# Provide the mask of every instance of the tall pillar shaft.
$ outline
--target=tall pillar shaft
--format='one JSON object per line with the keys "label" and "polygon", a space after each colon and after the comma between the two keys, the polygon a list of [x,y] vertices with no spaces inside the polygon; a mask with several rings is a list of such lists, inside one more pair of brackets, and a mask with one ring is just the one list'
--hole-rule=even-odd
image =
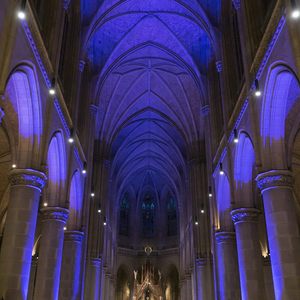
{"label": "tall pillar shaft", "polygon": [[241,299],[240,292],[239,275],[237,254],[236,245],[235,233],[231,232],[216,232],[216,255],[218,279],[218,288],[219,300],[237,300]]}
{"label": "tall pillar shaft", "polygon": [[82,251],[82,243],[84,235],[81,231],[66,231],[64,237],[63,255],[61,277],[60,281],[59,300],[79,300],[81,295],[81,273]]}
{"label": "tall pillar shaft", "polygon": [[37,272],[37,276],[34,295],[34,300],[57,300],[58,297],[60,278],[62,255],[64,235],[64,229],[68,216],[68,210],[60,207],[47,207],[42,209],[43,218],[42,223],[42,233],[40,245],[39,258]]}
{"label": "tall pillar shaft", "polygon": [[97,258],[91,258],[88,263],[86,274],[85,289],[85,298],[83,299],[94,300],[99,300],[100,298],[100,289],[101,269],[101,259]]}
{"label": "tall pillar shaft", "polygon": [[241,291],[242,299],[247,300],[258,299],[262,300],[266,299],[263,271],[263,261],[258,236],[258,220],[259,210],[252,208],[241,208],[232,211],[232,218],[235,225],[239,268]]}
{"label": "tall pillar shaft", "polygon": [[275,294],[276,300],[293,300],[298,298],[300,294],[300,238],[296,212],[295,202],[292,188],[293,184],[292,174],[288,171],[279,170],[281,171],[271,171],[258,175],[257,180],[258,186],[262,192],[264,205],[267,230],[271,259],[272,270]]}
{"label": "tall pillar shaft", "polygon": [[211,273],[209,269],[210,267],[209,260],[206,258],[200,258],[196,260],[197,279],[196,283],[197,289],[197,300],[212,300],[213,298],[212,292],[213,288]]}
{"label": "tall pillar shaft", "polygon": [[0,298],[2,297],[6,300],[23,300],[27,299],[28,287],[29,282],[35,231],[40,195],[42,189],[45,183],[46,178],[43,173],[33,170],[14,169],[9,175],[10,185],[10,198],[2,244],[0,258]]}

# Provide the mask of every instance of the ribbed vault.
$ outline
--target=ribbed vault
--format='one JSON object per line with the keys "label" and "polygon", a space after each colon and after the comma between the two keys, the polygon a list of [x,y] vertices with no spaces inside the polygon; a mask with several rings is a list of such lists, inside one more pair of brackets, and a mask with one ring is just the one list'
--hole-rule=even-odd
{"label": "ribbed vault", "polygon": [[99,140],[105,141],[107,155],[111,160],[111,176],[117,201],[129,186],[135,190],[137,196],[151,186],[159,196],[166,187],[179,198],[187,177],[186,161],[200,154],[204,138],[204,125],[201,116],[201,107],[207,102],[206,76],[213,59],[216,55],[215,48],[216,33],[211,22],[217,23],[218,17],[218,9],[212,10],[212,2],[218,8],[217,1],[203,1],[202,6],[196,1],[189,1],[151,0],[138,1],[104,1],[98,9],[86,5],[84,18],[88,17],[92,20],[86,30],[85,49],[94,74],[95,96],[100,112]]}

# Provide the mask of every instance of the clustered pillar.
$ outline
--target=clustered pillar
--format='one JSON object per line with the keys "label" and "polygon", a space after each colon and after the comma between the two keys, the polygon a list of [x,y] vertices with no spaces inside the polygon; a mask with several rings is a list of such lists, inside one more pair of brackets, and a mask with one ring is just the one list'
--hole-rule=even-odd
{"label": "clustered pillar", "polygon": [[216,240],[216,258],[218,277],[218,288],[219,300],[240,300],[240,294],[239,275],[237,255],[236,244],[236,238],[234,232],[218,232],[215,234]]}
{"label": "clustered pillar", "polygon": [[258,230],[258,222],[259,210],[252,208],[241,208],[232,211],[232,217],[235,227],[237,244],[238,260],[240,279],[241,291],[242,299],[245,300],[258,299],[262,300],[266,299],[265,294],[263,263],[259,241]]}
{"label": "clustered pillar", "polygon": [[81,261],[82,253],[82,243],[84,236],[83,232],[79,231],[66,231],[64,237],[63,257],[60,284],[59,300],[77,300],[81,299],[81,271],[82,259]]}
{"label": "clustered pillar", "polygon": [[27,296],[30,274],[32,258],[32,253],[39,203],[40,195],[45,183],[46,179],[45,175],[39,171],[28,169],[15,169],[9,174],[10,186],[10,198],[2,244],[0,259],[0,298],[7,300],[26,300]]}
{"label": "clustered pillar", "polygon": [[262,193],[264,206],[271,262],[275,295],[276,300],[294,300],[299,298],[300,292],[300,273],[299,269],[300,265],[300,244],[299,225],[297,219],[295,201],[293,193],[293,179],[292,175],[289,171],[279,170],[275,170],[260,174],[257,178],[258,186]]}
{"label": "clustered pillar", "polygon": [[85,295],[85,299],[99,299],[100,295],[100,289],[101,269],[101,259],[99,258],[90,258],[88,262],[86,276]]}
{"label": "clustered pillar", "polygon": [[37,269],[37,276],[34,295],[34,300],[54,300],[58,299],[61,267],[64,236],[64,229],[68,216],[68,209],[57,207],[46,207],[42,209],[43,218],[42,223],[42,233],[40,245],[38,268]]}

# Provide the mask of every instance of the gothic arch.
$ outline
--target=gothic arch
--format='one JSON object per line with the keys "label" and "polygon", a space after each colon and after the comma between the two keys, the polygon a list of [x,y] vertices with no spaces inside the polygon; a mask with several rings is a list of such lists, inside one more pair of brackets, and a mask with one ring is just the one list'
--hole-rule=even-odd
{"label": "gothic arch", "polygon": [[69,230],[79,230],[81,226],[81,222],[83,199],[83,182],[82,177],[79,171],[77,169],[73,174],[70,185],[69,194],[69,211],[68,226],[67,226]]}
{"label": "gothic arch", "polygon": [[62,133],[58,131],[52,137],[49,144],[47,154],[48,179],[47,184],[47,202],[49,206],[60,206],[64,207],[65,203],[64,202],[64,191],[67,171],[66,168],[66,160],[65,141]]}
{"label": "gothic arch", "polygon": [[10,127],[11,141],[15,145],[16,151],[13,155],[13,161],[17,164],[18,168],[37,167],[39,166],[41,154],[40,151],[41,137],[43,129],[42,114],[42,107],[40,97],[38,82],[33,68],[27,64],[23,64],[16,67],[9,76],[6,86],[3,104],[5,115],[4,119],[6,124]]}
{"label": "gothic arch", "polygon": [[267,168],[286,169],[288,165],[286,144],[288,139],[288,132],[285,131],[291,125],[287,123],[290,112],[300,111],[299,108],[296,109],[299,105],[300,87],[299,80],[292,70],[288,66],[278,63],[271,66],[268,74],[261,114],[261,124],[262,150],[264,167]]}
{"label": "gothic arch", "polygon": [[239,142],[238,142],[235,155],[234,168],[235,189],[237,193],[236,197],[237,201],[237,205],[243,207],[253,207],[254,203],[253,184],[254,175],[255,159],[255,153],[253,145],[251,140],[249,136],[244,132],[239,133]]}

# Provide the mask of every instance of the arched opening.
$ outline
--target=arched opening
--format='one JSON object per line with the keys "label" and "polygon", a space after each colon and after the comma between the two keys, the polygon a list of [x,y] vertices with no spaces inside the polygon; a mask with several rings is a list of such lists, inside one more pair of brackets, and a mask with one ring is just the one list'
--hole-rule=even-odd
{"label": "arched opening", "polygon": [[79,230],[81,226],[82,205],[83,203],[83,185],[82,178],[79,171],[77,170],[76,170],[73,175],[71,181],[69,192],[69,216],[67,226],[69,230]]}

